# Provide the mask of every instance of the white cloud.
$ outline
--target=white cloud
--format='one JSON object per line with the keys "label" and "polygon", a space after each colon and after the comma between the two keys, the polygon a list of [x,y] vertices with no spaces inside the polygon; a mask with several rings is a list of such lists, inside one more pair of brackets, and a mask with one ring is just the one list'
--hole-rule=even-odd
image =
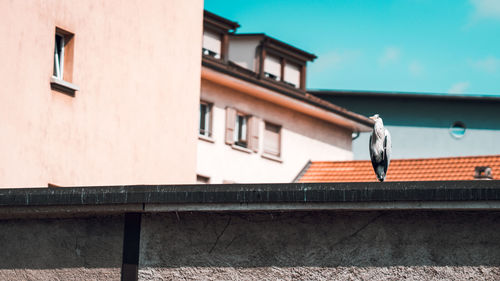
{"label": "white cloud", "polygon": [[399,48],[395,47],[387,47],[386,49],[385,47],[384,53],[380,56],[379,60],[379,64],[383,66],[387,65],[388,64],[396,62],[399,60],[401,52]]}
{"label": "white cloud", "polygon": [[480,19],[488,18],[491,19],[499,19],[500,21],[500,1],[498,0],[470,0],[471,4],[475,7],[474,8],[473,18]]}
{"label": "white cloud", "polygon": [[483,59],[472,61],[472,65],[477,69],[487,72],[492,73],[496,72],[500,66],[500,59],[495,58],[495,57],[490,56]]}
{"label": "white cloud", "polygon": [[454,84],[449,88],[448,93],[451,94],[462,94],[467,90],[469,86],[469,82],[459,82]]}
{"label": "white cloud", "polygon": [[410,75],[414,77],[418,77],[422,75],[424,71],[424,67],[422,65],[419,61],[413,61],[409,64],[408,68]]}
{"label": "white cloud", "polygon": [[311,70],[317,72],[321,72],[327,69],[339,69],[357,60],[361,55],[360,51],[354,50],[348,50],[344,51],[332,51],[328,53],[322,54],[319,55],[317,60],[311,65]]}

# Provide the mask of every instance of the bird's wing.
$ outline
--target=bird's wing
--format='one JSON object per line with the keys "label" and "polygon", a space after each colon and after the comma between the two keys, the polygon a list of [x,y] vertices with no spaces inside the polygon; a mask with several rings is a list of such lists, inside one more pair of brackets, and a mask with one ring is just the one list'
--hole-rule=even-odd
{"label": "bird's wing", "polygon": [[372,164],[373,168],[376,169],[377,163],[375,161],[374,152],[372,148],[372,138],[373,132],[370,136],[369,141],[369,151],[370,157]]}
{"label": "bird's wing", "polygon": [[384,155],[383,159],[384,163],[384,169],[386,173],[388,169],[391,157],[392,149],[391,136],[388,130],[386,128],[385,132],[384,145]]}

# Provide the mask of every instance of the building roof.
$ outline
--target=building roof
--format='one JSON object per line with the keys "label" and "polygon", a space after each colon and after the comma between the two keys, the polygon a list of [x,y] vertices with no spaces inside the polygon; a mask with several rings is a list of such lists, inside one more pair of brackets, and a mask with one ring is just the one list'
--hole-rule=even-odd
{"label": "building roof", "polygon": [[206,10],[204,10],[204,24],[216,29],[226,32],[232,31],[233,32],[240,26],[238,23],[225,18],[210,12]]}
{"label": "building roof", "polygon": [[423,99],[444,100],[467,101],[500,102],[500,96],[470,95],[442,94],[444,93],[424,93],[406,92],[384,91],[366,91],[344,90],[327,90],[309,89],[308,92],[319,97],[353,97],[364,98],[368,97],[387,98],[410,99]]}
{"label": "building roof", "polygon": [[[323,109],[338,115],[358,125],[352,128],[354,131],[369,131],[373,126],[374,122],[367,117],[353,112],[324,100],[301,90],[285,84],[276,82],[269,79],[263,79],[256,73],[231,62],[226,62],[212,58],[207,56],[203,56],[202,61],[203,66],[224,74],[253,84],[276,92],[285,96],[293,98],[306,104],[314,106],[313,108],[318,108]],[[202,70],[202,79],[206,77]]]}
{"label": "building roof", "polygon": [[267,35],[264,33],[239,33],[237,34],[233,34],[230,36],[237,37],[249,37],[256,38],[262,41],[264,45],[268,48],[274,49],[279,52],[290,56],[302,61],[314,61],[317,57],[316,55],[305,51],[289,44]]}
{"label": "building roof", "polygon": [[[487,167],[491,168],[493,179],[500,179],[500,155],[488,156],[451,157],[441,158],[405,159],[396,159],[391,161],[387,175],[386,181],[438,181],[475,180],[475,167]],[[370,160],[361,160],[359,161],[315,161],[308,163],[301,173],[300,173],[295,182],[366,182],[377,181],[376,177],[371,164]]]}

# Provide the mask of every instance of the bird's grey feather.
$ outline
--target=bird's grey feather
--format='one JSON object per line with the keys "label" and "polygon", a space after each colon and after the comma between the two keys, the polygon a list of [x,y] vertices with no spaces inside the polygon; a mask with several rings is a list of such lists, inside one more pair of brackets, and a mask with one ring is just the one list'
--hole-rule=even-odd
{"label": "bird's grey feather", "polygon": [[385,130],[384,149],[384,171],[386,175],[387,173],[387,172],[390,162],[392,149],[391,136],[388,130],[386,128]]}

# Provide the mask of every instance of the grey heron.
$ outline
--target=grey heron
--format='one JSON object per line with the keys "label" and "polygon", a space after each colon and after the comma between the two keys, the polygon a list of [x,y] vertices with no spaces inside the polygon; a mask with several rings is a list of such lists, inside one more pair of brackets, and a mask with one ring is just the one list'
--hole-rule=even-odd
{"label": "grey heron", "polygon": [[385,179],[390,162],[392,145],[391,144],[391,137],[389,132],[384,127],[382,117],[381,119],[377,113],[373,116],[369,118],[375,121],[375,123],[369,142],[369,147],[371,162],[378,180],[382,182]]}

